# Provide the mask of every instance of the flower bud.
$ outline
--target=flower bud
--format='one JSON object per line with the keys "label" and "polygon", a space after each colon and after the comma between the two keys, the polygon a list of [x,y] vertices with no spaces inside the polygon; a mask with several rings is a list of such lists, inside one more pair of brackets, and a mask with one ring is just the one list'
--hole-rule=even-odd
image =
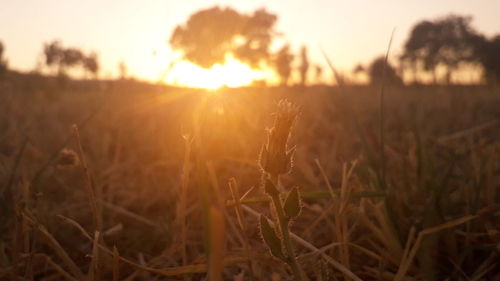
{"label": "flower bud", "polygon": [[268,130],[268,137],[267,144],[262,149],[260,157],[260,165],[263,170],[273,175],[283,174],[289,172],[292,166],[292,158],[294,149],[287,150],[287,144],[290,134],[291,129],[295,120],[298,115],[298,108],[286,100],[281,100],[278,105],[278,110],[275,115],[274,126]]}

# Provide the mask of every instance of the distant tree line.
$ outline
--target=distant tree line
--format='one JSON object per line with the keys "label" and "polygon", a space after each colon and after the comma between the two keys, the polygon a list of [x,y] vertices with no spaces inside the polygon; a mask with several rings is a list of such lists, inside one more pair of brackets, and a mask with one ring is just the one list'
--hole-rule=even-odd
{"label": "distant tree line", "polygon": [[[217,6],[193,13],[186,23],[176,27],[169,41],[173,49],[182,51],[183,58],[201,66],[208,68],[216,63],[224,63],[226,54],[231,53],[238,59],[256,68],[264,64],[274,68],[284,86],[288,84],[292,73],[292,64],[296,56],[300,59],[300,64],[297,68],[301,85],[305,85],[310,65],[306,47],[302,47],[298,57],[293,54],[289,45],[285,45],[274,54],[269,48],[274,39],[281,34],[275,30],[277,16],[263,9],[257,10],[252,14],[241,14],[231,8],[221,8]],[[492,38],[487,38],[471,27],[472,18],[466,16],[450,15],[445,17],[418,22],[412,29],[401,54],[398,59],[398,68],[385,61],[385,57],[377,57],[369,66],[355,68],[355,73],[366,72],[372,84],[381,83],[384,78],[387,83],[403,85],[402,73],[413,77],[413,82],[418,83],[423,74],[433,77],[433,82],[438,83],[438,70],[444,74],[444,83],[451,83],[451,77],[456,72],[477,66],[483,70],[483,81],[490,83],[500,80],[500,34]],[[317,79],[322,73],[321,68],[316,66]]]}
{"label": "distant tree line", "polygon": [[[451,15],[433,20],[424,20],[417,23],[412,29],[408,39],[404,45],[403,54],[399,57],[400,73],[390,64],[385,64],[383,56],[376,58],[366,70],[372,84],[381,83],[385,68],[385,79],[386,83],[402,84],[401,74],[409,73],[414,83],[420,83],[419,78],[423,73],[431,76],[434,83],[438,83],[438,69],[444,70],[444,83],[449,84],[453,73],[468,68],[479,66],[483,71],[483,80],[487,83],[495,83],[500,82],[500,35],[488,38],[474,29],[471,25],[472,18],[466,16]],[[360,71],[358,67],[355,72]]]}
{"label": "distant tree line", "polygon": [[[182,58],[207,69],[217,63],[224,63],[227,53],[255,68],[272,67],[280,79],[282,85],[288,85],[293,71],[293,62],[298,59],[297,71],[300,85],[306,85],[310,68],[314,68],[316,81],[320,80],[323,72],[319,65],[311,65],[306,46],[301,47],[299,55],[292,54],[290,45],[286,44],[275,52],[270,51],[270,47],[274,39],[282,35],[274,29],[278,16],[263,9],[259,9],[250,14],[240,13],[231,8],[221,8],[217,6],[193,13],[186,23],[176,26],[169,41],[173,49],[182,51]],[[367,66],[358,65],[354,70],[354,74],[365,73],[373,84],[385,82],[395,85],[403,85],[403,76],[412,78],[413,83],[421,83],[424,74],[432,78],[433,83],[451,83],[453,74],[466,69],[482,69],[482,81],[489,83],[500,83],[500,34],[489,38],[473,28],[471,24],[472,18],[467,16],[449,15],[432,20],[423,20],[414,25],[403,47],[403,52],[397,57],[397,67],[386,61],[384,57],[377,57]],[[60,41],[55,40],[43,46],[44,64],[59,75],[66,76],[69,70],[78,67],[84,71],[87,77],[91,76],[96,77],[99,70],[99,62],[96,52],[85,53],[78,48],[64,47]],[[0,41],[0,77],[7,72],[7,62],[4,56],[4,46]],[[124,64],[119,67],[123,78],[126,72]]]}
{"label": "distant tree line", "polygon": [[66,76],[69,68],[80,67],[86,72],[87,76],[91,75],[96,78],[99,70],[99,64],[97,55],[94,51],[87,55],[85,55],[80,49],[71,47],[63,47],[60,41],[55,40],[44,45],[43,51],[45,59],[45,63],[48,67],[54,69],[59,75]]}

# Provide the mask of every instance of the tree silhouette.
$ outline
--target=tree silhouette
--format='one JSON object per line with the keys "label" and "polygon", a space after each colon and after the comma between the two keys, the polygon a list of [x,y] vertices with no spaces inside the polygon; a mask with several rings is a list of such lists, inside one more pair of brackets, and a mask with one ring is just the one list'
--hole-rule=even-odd
{"label": "tree silhouette", "polygon": [[[380,56],[373,61],[369,67],[368,72],[370,79],[370,83],[373,85],[378,85],[384,83],[394,85],[403,85],[403,81],[392,66],[387,61],[387,65],[384,56]],[[384,76],[385,73],[385,78]]]}
{"label": "tree silhouette", "polygon": [[307,78],[307,74],[309,67],[309,63],[306,46],[302,46],[301,53],[301,62],[300,69],[299,67],[301,82],[299,83],[303,86],[305,85]]}
{"label": "tree silhouette", "polygon": [[61,45],[60,41],[55,40],[54,42],[48,43],[44,45],[44,52],[46,65],[49,67],[58,67],[58,72],[59,74],[63,74],[63,69],[62,62],[64,55],[64,50],[62,46]]}
{"label": "tree silhouette", "polygon": [[277,72],[280,77],[281,85],[285,86],[289,83],[288,82],[291,72],[291,63],[293,59],[293,55],[290,52],[290,48],[288,44],[283,47],[280,50],[276,55],[275,64]]}
{"label": "tree silhouette", "polygon": [[4,46],[2,42],[0,40],[0,77],[2,77],[7,71],[7,62],[3,57],[4,50]]}
{"label": "tree silhouette", "polygon": [[128,70],[127,72],[127,67],[124,61],[121,61],[118,66],[119,73],[120,77],[121,80],[125,80],[127,78]]}
{"label": "tree silhouette", "polygon": [[65,76],[67,69],[73,67],[80,66],[88,73],[92,73],[95,77],[99,69],[99,64],[97,58],[97,54],[93,51],[88,57],[80,50],[76,48],[64,48],[60,41],[55,40],[50,43],[45,44],[44,47],[45,62],[48,67],[57,68],[58,75]]}
{"label": "tree silhouette", "polygon": [[190,16],[186,24],[177,26],[172,34],[169,42],[174,49],[181,50],[184,58],[200,66],[207,68],[217,63],[224,63],[226,54],[231,53],[237,58],[253,66],[257,66],[260,61],[268,62],[270,56],[269,47],[275,35],[274,26],[277,19],[276,15],[270,13],[263,9],[256,10],[252,15],[241,14],[231,8],[221,8],[217,6],[199,11]]}
{"label": "tree silhouette", "polygon": [[91,54],[83,58],[83,67],[87,74],[91,74],[95,77],[93,78],[97,77],[97,74],[99,70],[99,65],[97,55],[95,52],[92,52]]}
{"label": "tree silhouette", "polygon": [[75,48],[69,48],[63,50],[61,63],[64,68],[73,67],[81,63],[84,57],[83,53],[79,50]]}
{"label": "tree silhouette", "polygon": [[498,35],[489,40],[485,39],[479,40],[477,51],[477,55],[484,70],[484,75],[487,83],[496,83],[500,82],[500,35]]}
{"label": "tree silhouette", "polygon": [[268,12],[264,9],[260,9],[255,11],[253,15],[247,18],[241,33],[245,41],[242,45],[236,48],[235,53],[236,56],[252,66],[256,67],[260,61],[268,62],[270,57],[269,47],[277,33],[274,30],[274,26],[277,20],[277,16]]}
{"label": "tree silhouette", "polygon": [[477,62],[477,58],[475,50],[479,36],[471,26],[471,17],[452,15],[432,21],[422,21],[416,24],[411,31],[410,36],[404,47],[404,52],[401,58],[403,65],[413,71],[415,76],[418,71],[425,71],[433,73],[435,82],[436,82],[436,70],[440,65],[446,68],[448,80],[452,72],[456,70],[462,63]]}

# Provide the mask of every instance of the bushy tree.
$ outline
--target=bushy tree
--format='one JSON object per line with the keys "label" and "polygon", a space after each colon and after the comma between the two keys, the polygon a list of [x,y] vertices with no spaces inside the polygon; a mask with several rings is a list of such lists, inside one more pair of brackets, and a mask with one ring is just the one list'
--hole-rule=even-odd
{"label": "bushy tree", "polygon": [[231,8],[221,8],[217,6],[211,8],[202,10],[191,15],[186,24],[177,26],[172,34],[169,42],[174,49],[181,50],[184,58],[200,66],[207,68],[217,63],[223,63],[225,59],[225,54],[231,53],[237,58],[253,66],[257,66],[260,61],[268,62],[270,56],[269,47],[275,35],[274,26],[277,19],[276,15],[269,13],[264,9],[260,9],[249,15],[245,14],[241,14]]}
{"label": "bushy tree", "polygon": [[478,61],[476,54],[476,48],[481,36],[471,27],[471,17],[451,15],[431,21],[426,20],[418,23],[414,26],[407,41],[404,46],[404,52],[401,58],[402,62],[406,69],[410,69],[415,73],[422,71],[432,73],[436,81],[436,69],[441,66],[446,68],[448,80],[452,72],[459,68],[461,63],[473,63]]}
{"label": "bushy tree", "polygon": [[241,35],[243,37],[244,43],[235,49],[235,54],[236,56],[252,66],[256,67],[260,61],[268,62],[270,58],[269,46],[277,33],[273,30],[277,19],[277,16],[268,12],[264,9],[260,9],[255,11],[253,15],[247,17]]}
{"label": "bushy tree", "polygon": [[67,49],[62,50],[62,58],[60,63],[66,68],[69,67],[73,67],[83,62],[84,57],[83,52],[75,48],[69,48]]}
{"label": "bushy tree", "polygon": [[97,74],[99,69],[99,65],[96,52],[93,52],[87,56],[80,50],[76,48],[64,48],[60,41],[55,40],[50,43],[45,44],[44,47],[45,62],[48,67],[56,68],[59,75],[66,75],[67,69],[72,68],[78,66],[82,67],[85,72],[92,73],[95,77]]}
{"label": "bushy tree", "polygon": [[58,73],[62,75],[63,69],[62,62],[64,55],[64,50],[60,43],[61,42],[56,40],[50,43],[45,44],[44,47],[45,62],[48,67],[58,67]]}
{"label": "bushy tree", "polygon": [[83,58],[83,67],[87,74],[90,74],[95,77],[97,76],[99,69],[99,65],[97,53],[93,52],[91,54]]}
{"label": "bushy tree", "polygon": [[401,78],[397,73],[394,67],[391,66],[388,61],[387,64],[384,56],[380,56],[373,61],[369,67],[368,72],[370,79],[370,83],[373,85],[378,85],[382,83],[393,85],[403,85],[403,82]]}
{"label": "bushy tree", "polygon": [[485,80],[489,83],[500,83],[500,35],[498,35],[488,40],[489,39],[484,39],[479,43],[479,47],[477,49],[477,55],[483,68],[484,72]]}

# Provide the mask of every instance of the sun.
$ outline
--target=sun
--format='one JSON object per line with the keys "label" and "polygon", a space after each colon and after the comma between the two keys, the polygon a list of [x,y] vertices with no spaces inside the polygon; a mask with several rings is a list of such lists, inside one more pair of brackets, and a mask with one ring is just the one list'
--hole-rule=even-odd
{"label": "sun", "polygon": [[196,88],[213,89],[217,89],[223,87],[239,87],[246,86],[257,80],[263,80],[271,84],[276,82],[277,78],[273,70],[268,67],[264,67],[261,69],[255,69],[235,58],[231,54],[227,54],[223,64],[216,64],[209,68],[204,68],[187,61],[182,61],[175,64],[172,68],[167,77],[167,83],[179,86]]}

